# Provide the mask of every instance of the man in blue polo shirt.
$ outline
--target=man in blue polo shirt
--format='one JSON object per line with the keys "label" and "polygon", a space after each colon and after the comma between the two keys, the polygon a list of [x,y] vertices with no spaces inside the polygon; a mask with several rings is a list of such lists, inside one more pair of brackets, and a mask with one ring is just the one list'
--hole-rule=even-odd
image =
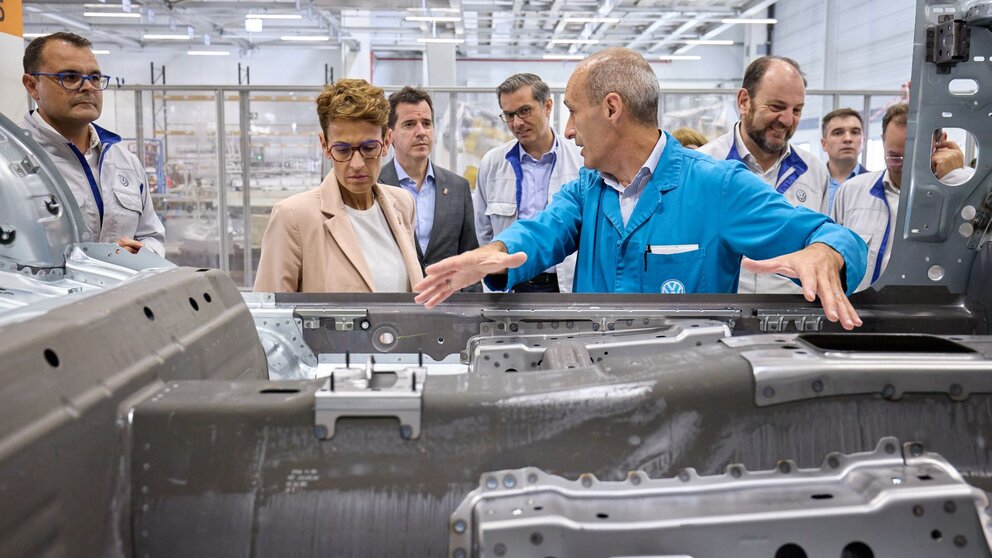
{"label": "man in blue polo shirt", "polygon": [[825,215],[792,205],[739,162],[717,160],[687,149],[658,128],[657,109],[660,90],[654,71],[639,53],[623,48],[612,48],[597,52],[582,62],[571,76],[564,97],[571,114],[565,134],[580,146],[585,165],[576,181],[566,184],[545,210],[529,221],[518,221],[499,234],[492,243],[427,267],[427,278],[415,285],[416,301],[432,308],[463,286],[485,278],[491,287],[497,287],[493,275],[506,271],[505,289],[557,263],[574,250],[578,250],[574,292],[736,293],[742,257],[748,255],[751,272],[783,274],[800,280],[806,300],[820,299],[826,317],[850,330],[862,323],[844,293],[855,288],[865,272],[866,246],[856,234],[831,222]]}

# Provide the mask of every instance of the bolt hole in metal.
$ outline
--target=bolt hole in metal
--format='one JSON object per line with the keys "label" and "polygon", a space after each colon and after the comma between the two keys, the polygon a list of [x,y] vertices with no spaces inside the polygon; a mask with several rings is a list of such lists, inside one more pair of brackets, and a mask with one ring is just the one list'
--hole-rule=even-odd
{"label": "bolt hole in metal", "polygon": [[59,367],[60,363],[59,357],[57,355],[52,349],[45,349],[44,353],[44,357],[47,362],[51,367],[55,368]]}
{"label": "bolt hole in metal", "polygon": [[212,298],[209,293],[203,293],[203,297],[204,299],[207,303],[211,303],[212,302]]}
{"label": "bolt hole in metal", "polygon": [[144,314],[149,321],[153,321],[155,320],[155,316],[153,312],[149,307],[145,306],[143,309]]}
{"label": "bolt hole in metal", "polygon": [[792,543],[788,543],[782,546],[775,552],[774,558],[807,558],[807,555],[804,549],[799,545]]}
{"label": "bolt hole in metal", "polygon": [[195,299],[191,297],[190,296],[189,301],[189,302],[194,311],[199,311],[199,306]]}
{"label": "bolt hole in metal", "polygon": [[841,554],[841,558],[874,558],[874,553],[868,545],[860,541],[856,541],[850,543],[844,547]]}

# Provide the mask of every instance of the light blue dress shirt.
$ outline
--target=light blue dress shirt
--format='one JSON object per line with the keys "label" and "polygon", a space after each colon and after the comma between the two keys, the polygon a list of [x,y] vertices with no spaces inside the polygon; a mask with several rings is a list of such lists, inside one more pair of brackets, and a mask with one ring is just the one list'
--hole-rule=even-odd
{"label": "light blue dress shirt", "polygon": [[550,178],[556,162],[557,137],[550,150],[538,160],[532,157],[525,151],[522,145],[518,146],[519,151],[522,175],[521,199],[517,212],[517,219],[529,219],[535,217],[548,203]]}
{"label": "light blue dress shirt", "polygon": [[628,186],[624,188],[615,177],[607,173],[601,173],[604,182],[619,193],[621,215],[625,228],[637,204],[645,185],[649,182],[655,171],[665,146],[665,135],[659,130],[660,137],[645,163]]}
{"label": "light blue dress shirt", "polygon": [[415,235],[422,254],[426,254],[434,220],[435,202],[435,179],[432,164],[428,160],[427,175],[418,192],[416,183],[395,159],[393,161],[399,182],[401,187],[412,194],[416,204],[415,221]]}
{"label": "light blue dress shirt", "polygon": [[[828,196],[827,208],[829,213],[832,209],[835,196],[842,183],[834,179],[832,175],[829,175]],[[846,180],[853,178],[861,174],[868,172],[869,171],[858,162]]]}

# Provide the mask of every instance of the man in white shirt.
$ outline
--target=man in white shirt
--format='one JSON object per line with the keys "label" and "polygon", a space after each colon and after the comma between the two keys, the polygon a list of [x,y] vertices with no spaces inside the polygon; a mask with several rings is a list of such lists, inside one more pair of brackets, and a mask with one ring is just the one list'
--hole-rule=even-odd
{"label": "man in white shirt", "polygon": [[[699,151],[719,160],[728,159],[739,160],[771,187],[786,197],[791,204],[827,214],[828,173],[825,165],[810,153],[791,145],[789,141],[797,129],[804,106],[806,80],[797,62],[789,58],[774,56],[764,56],[753,61],[747,68],[737,96],[737,103],[741,118],[728,133],[704,145]],[[742,269],[738,293],[802,293],[801,289],[787,278],[775,275],[758,275]]]}
{"label": "man in white shirt", "polygon": [[[838,223],[849,228],[861,236],[868,247],[866,274],[855,291],[865,290],[882,274],[890,259],[901,189],[908,116],[908,104],[900,103],[889,107],[883,117],[883,129],[882,136],[886,170],[866,173],[855,177],[844,183],[838,191],[830,216]],[[946,134],[939,129],[934,132],[931,150],[931,167],[939,180],[951,185],[964,184],[974,173],[974,169],[964,166],[963,155],[955,143],[947,141]]]}
{"label": "man in white shirt", "polygon": [[93,124],[102,113],[102,91],[109,83],[110,77],[102,74],[89,40],[72,33],[60,32],[34,39],[25,50],[22,83],[39,108],[26,114],[21,124],[50,156],[71,190],[83,216],[82,239],[88,242],[114,242],[133,253],[144,247],[164,257],[164,227],[155,213],[143,166],[137,157],[123,147],[119,136]]}
{"label": "man in white shirt", "polygon": [[828,156],[827,168],[830,175],[827,204],[828,209],[832,207],[835,195],[841,184],[858,175],[868,172],[866,168],[860,164],[858,160],[862,152],[864,143],[863,138],[864,125],[861,114],[850,108],[841,108],[832,111],[823,117],[821,124],[821,146]]}
{"label": "man in white shirt", "polygon": [[[541,212],[563,185],[578,178],[583,163],[580,151],[573,141],[563,137],[554,130],[550,123],[553,102],[549,86],[536,74],[522,73],[508,77],[497,89],[501,116],[516,139],[492,149],[484,156],[479,168],[476,188],[473,195],[476,230],[479,243],[483,246],[518,219],[531,219]],[[574,253],[556,266],[514,287],[514,292],[572,292],[575,258]]]}

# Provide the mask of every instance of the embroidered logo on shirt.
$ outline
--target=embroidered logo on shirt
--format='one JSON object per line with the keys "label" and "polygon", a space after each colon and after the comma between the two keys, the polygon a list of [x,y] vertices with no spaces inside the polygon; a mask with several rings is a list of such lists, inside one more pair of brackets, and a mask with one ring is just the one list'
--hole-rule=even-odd
{"label": "embroidered logo on shirt", "polygon": [[661,294],[685,294],[686,291],[683,283],[677,280],[673,279],[669,279],[662,284],[660,290]]}
{"label": "embroidered logo on shirt", "polygon": [[129,186],[129,182],[127,178],[123,175],[119,175],[119,180],[120,182],[125,188]]}
{"label": "embroidered logo on shirt", "polygon": [[801,189],[800,189],[796,192],[796,196],[799,202],[801,203],[805,202],[807,198],[807,194],[805,190]]}

